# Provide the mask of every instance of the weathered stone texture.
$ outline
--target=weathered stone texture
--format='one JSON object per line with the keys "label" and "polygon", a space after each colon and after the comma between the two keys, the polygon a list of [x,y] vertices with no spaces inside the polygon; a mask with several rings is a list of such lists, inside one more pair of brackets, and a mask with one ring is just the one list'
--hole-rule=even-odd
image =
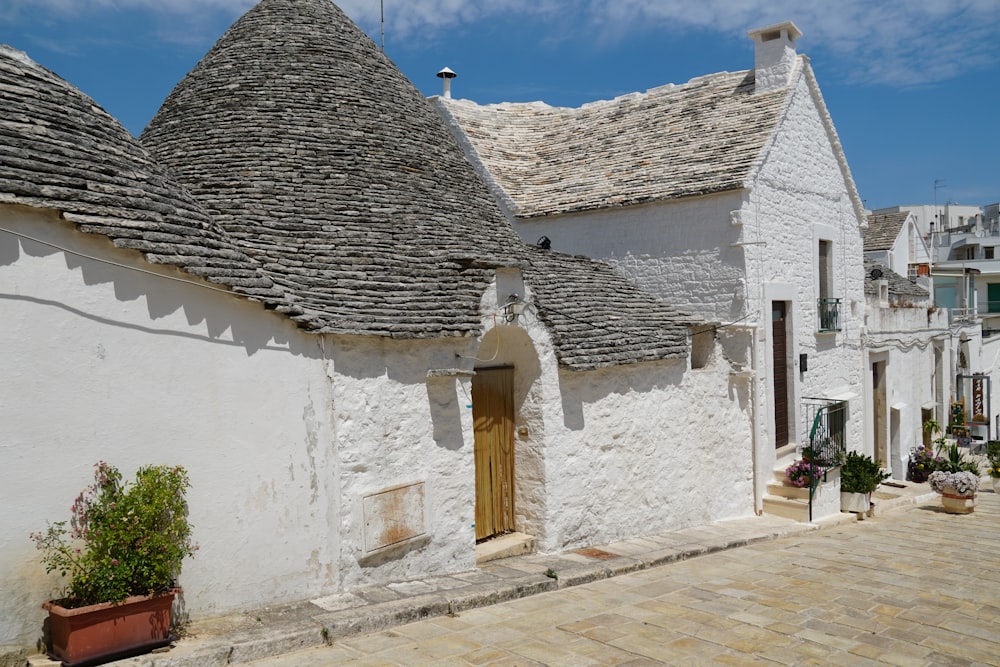
{"label": "weathered stone texture", "polygon": [[479,331],[478,300],[492,276],[492,266],[517,264],[521,245],[454,141],[428,103],[366,35],[327,0],[264,0],[235,23],[169,97],[142,135],[142,142],[169,167],[229,234],[304,311],[302,325],[322,331],[408,338],[475,335]]}

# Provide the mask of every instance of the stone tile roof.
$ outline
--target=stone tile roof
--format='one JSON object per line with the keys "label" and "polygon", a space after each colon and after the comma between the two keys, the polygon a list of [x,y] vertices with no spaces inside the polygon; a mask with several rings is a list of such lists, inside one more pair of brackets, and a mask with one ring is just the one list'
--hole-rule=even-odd
{"label": "stone tile roof", "polygon": [[578,108],[556,108],[540,103],[508,103],[481,106],[467,100],[435,98],[435,105],[453,128],[459,128],[513,216],[524,218],[643,203],[713,193],[742,188],[777,123],[793,87],[755,96],[753,71],[706,75],[681,85],[668,85],[610,100],[591,103]]}
{"label": "stone tile roof", "polygon": [[864,251],[890,250],[895,242],[909,214],[907,211],[882,214],[868,214],[868,227],[864,234]]}
{"label": "stone tile roof", "polygon": [[330,0],[263,0],[237,21],[171,93],[140,139],[178,178],[213,217],[304,312],[295,319],[316,331],[410,338],[475,335],[480,329],[479,300],[496,266],[517,265],[521,243],[434,109],[374,43]]}
{"label": "stone tile roof", "polygon": [[257,263],[236,247],[226,234],[176,181],[167,174],[120,124],[84,94],[16,49],[0,44],[0,203],[58,210],[64,219],[76,223],[81,231],[106,235],[119,247],[140,250],[151,263],[170,264],[252,298],[272,303],[282,297]]}
{"label": "stone tile roof", "polygon": [[523,275],[532,289],[538,316],[550,330],[560,364],[572,370],[587,370],[603,367],[687,356],[687,324],[693,321],[689,316],[662,302],[616,272],[608,265],[588,258],[563,254],[531,246],[526,249],[527,262]]}
{"label": "stone tile roof", "polygon": [[865,280],[865,293],[873,295],[878,293],[876,280],[872,278],[872,269],[879,269],[882,273],[882,278],[887,280],[890,295],[923,299],[929,298],[930,294],[928,290],[914,282],[898,274],[891,269],[880,263],[866,258],[864,262]]}
{"label": "stone tile roof", "polygon": [[[527,247],[518,239],[439,118],[387,59],[328,0],[265,0],[236,24],[170,97],[142,138],[173,167],[169,173],[107,113],[69,84],[12,49],[0,47],[0,202],[58,210],[83,230],[108,236],[117,246],[139,250],[153,263],[170,263],[285,313],[307,330],[403,337],[470,335],[480,330],[480,300],[498,265],[521,265],[534,292],[539,316],[550,329],[561,366],[581,370],[685,356],[685,316],[646,293],[602,263]],[[356,76],[361,65],[374,63],[374,82],[367,84]],[[188,182],[194,195],[173,177]]]}

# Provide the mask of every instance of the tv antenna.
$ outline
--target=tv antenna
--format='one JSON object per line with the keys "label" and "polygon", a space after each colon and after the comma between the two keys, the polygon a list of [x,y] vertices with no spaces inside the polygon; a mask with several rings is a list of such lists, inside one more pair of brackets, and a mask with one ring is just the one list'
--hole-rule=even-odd
{"label": "tv antenna", "polygon": [[381,49],[384,54],[385,48],[385,30],[384,7],[384,0],[380,0],[380,6],[381,28]]}
{"label": "tv antenna", "polygon": [[934,178],[934,219],[941,223],[941,214],[938,210],[937,205],[937,191],[943,188],[948,186],[948,185],[943,178]]}

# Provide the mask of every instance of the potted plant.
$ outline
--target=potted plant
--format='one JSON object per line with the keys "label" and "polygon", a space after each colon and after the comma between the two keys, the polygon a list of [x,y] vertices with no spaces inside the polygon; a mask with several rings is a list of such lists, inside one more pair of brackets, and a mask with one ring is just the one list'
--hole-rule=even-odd
{"label": "potted plant", "polygon": [[1000,493],[1000,441],[988,441],[987,451],[988,467],[988,473],[991,477],[994,493]]}
{"label": "potted plant", "polygon": [[966,459],[957,443],[953,443],[943,449],[944,455],[937,464],[937,470],[953,473],[965,471],[972,473],[978,476],[979,472],[978,464],[974,461]]}
{"label": "potted plant", "polygon": [[97,664],[144,652],[169,643],[171,610],[183,559],[196,550],[190,538],[191,527],[187,519],[186,489],[190,486],[187,473],[182,467],[150,466],[140,468],[133,483],[124,482],[118,469],[102,461],[95,464],[94,483],[81,492],[71,507],[71,521],[50,523],[46,531],[32,534],[47,573],[58,572],[69,580],[61,597],[43,604],[49,612],[50,653],[67,665],[82,663]]}
{"label": "potted plant", "polygon": [[881,483],[887,479],[890,475],[882,470],[881,461],[873,460],[870,456],[854,452],[848,452],[841,468],[841,511],[852,512],[867,512],[871,508],[870,495]]}
{"label": "potted plant", "polygon": [[938,469],[944,462],[944,458],[935,454],[932,447],[923,445],[919,445],[911,451],[908,466],[908,475],[910,480],[914,482],[925,482],[931,473]]}
{"label": "potted plant", "polygon": [[808,461],[799,460],[795,462],[786,468],[785,473],[790,484],[798,488],[811,487],[812,483],[823,475],[823,469],[819,466]]}
{"label": "potted plant", "polygon": [[935,471],[929,477],[930,487],[941,495],[944,511],[951,513],[970,513],[974,510],[979,484],[979,474],[965,470],[957,472]]}

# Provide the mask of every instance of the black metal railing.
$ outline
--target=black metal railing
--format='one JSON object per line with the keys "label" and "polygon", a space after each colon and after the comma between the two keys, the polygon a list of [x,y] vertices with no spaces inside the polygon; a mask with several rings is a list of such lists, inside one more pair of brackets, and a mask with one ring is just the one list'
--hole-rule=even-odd
{"label": "black metal railing", "polygon": [[819,332],[834,332],[841,331],[840,318],[840,306],[841,300],[838,298],[819,298],[818,304]]}
{"label": "black metal railing", "polygon": [[813,499],[820,482],[825,481],[829,472],[843,463],[846,456],[846,438],[847,402],[819,398],[804,398],[803,404],[809,436],[810,461],[820,470],[811,479],[809,495],[809,521],[813,519]]}

